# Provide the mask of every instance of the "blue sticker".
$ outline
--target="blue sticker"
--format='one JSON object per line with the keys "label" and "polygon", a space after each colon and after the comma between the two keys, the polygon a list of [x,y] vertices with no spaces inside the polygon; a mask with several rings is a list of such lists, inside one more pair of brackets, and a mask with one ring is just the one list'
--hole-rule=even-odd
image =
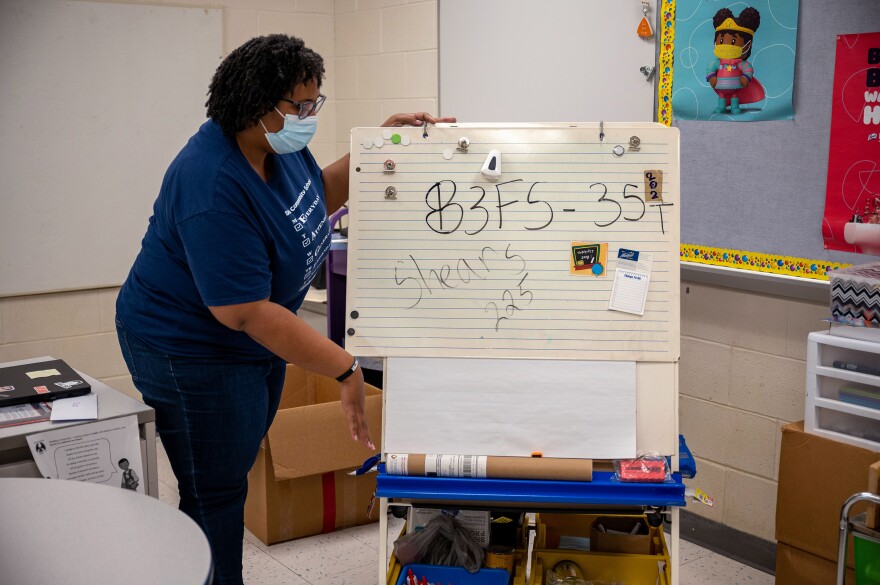
{"label": "blue sticker", "polygon": [[618,254],[618,259],[625,260],[629,260],[638,261],[639,256],[639,252],[637,251],[620,248]]}
{"label": "blue sticker", "polygon": [[603,266],[601,264],[595,263],[597,264],[593,264],[592,269],[593,274],[597,275],[597,276],[602,274],[604,270]]}

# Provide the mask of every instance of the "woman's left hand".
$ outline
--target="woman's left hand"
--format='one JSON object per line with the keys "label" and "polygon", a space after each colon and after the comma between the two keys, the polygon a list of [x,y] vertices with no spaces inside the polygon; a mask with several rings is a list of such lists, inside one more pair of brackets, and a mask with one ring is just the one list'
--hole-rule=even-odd
{"label": "woman's left hand", "polygon": [[454,117],[434,117],[426,112],[420,112],[416,113],[401,113],[391,116],[386,122],[382,124],[382,127],[394,127],[407,125],[414,126],[421,126],[426,122],[430,124],[443,123],[454,123],[458,120]]}

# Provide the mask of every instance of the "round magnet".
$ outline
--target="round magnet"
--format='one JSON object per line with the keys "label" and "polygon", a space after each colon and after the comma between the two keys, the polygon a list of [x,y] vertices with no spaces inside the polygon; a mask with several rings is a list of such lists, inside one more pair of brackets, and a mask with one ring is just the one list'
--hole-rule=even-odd
{"label": "round magnet", "polygon": [[406,146],[410,144],[411,142],[411,138],[407,135],[403,135],[400,140],[402,145]]}
{"label": "round magnet", "polygon": [[365,139],[362,144],[365,149],[369,149],[372,148],[373,142],[371,139]]}
{"label": "round magnet", "polygon": [[617,145],[613,147],[612,152],[614,155],[619,157],[623,156],[623,155],[625,151],[624,147],[621,145]]}
{"label": "round magnet", "polygon": [[387,140],[391,138],[393,132],[389,129],[385,129],[382,134],[383,138]]}
{"label": "round magnet", "polygon": [[384,139],[381,137],[376,137],[373,142],[374,146],[378,147],[376,148],[381,148],[384,144]]}
{"label": "round magnet", "polygon": [[593,265],[591,269],[594,275],[598,276],[602,274],[604,271],[603,265],[597,263]]}
{"label": "round magnet", "polygon": [[391,137],[391,142],[394,144],[399,144],[401,141],[401,136],[398,134],[393,134]]}
{"label": "round magnet", "polygon": [[453,154],[454,154],[452,149],[445,149],[442,154],[442,155],[445,160],[449,160],[453,158]]}

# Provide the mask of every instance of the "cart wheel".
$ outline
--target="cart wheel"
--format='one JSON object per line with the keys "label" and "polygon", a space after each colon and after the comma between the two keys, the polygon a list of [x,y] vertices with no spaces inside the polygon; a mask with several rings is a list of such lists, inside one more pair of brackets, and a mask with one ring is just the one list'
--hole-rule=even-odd
{"label": "cart wheel", "polygon": [[655,528],[660,527],[663,523],[663,516],[660,512],[655,510],[646,514],[646,519],[649,525]]}

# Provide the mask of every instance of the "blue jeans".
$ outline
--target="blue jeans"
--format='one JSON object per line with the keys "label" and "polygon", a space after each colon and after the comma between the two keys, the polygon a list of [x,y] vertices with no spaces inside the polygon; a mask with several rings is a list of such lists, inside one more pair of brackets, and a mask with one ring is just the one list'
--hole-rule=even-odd
{"label": "blue jeans", "polygon": [[263,360],[237,360],[231,357],[217,358],[194,358],[171,356],[155,350],[131,335],[117,321],[117,331],[123,355],[136,387],[142,394],[145,403],[155,409],[157,429],[178,482],[180,497],[179,509],[188,515],[202,528],[210,543],[215,569],[215,583],[242,585],[242,543],[244,527],[244,506],[247,493],[247,475],[255,460],[261,442],[273,420],[279,404],[285,373],[285,361],[274,356]]}

